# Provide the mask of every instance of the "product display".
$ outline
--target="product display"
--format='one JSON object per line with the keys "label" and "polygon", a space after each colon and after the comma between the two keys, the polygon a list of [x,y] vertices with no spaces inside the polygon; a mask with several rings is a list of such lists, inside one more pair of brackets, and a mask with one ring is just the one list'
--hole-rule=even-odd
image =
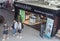
{"label": "product display", "polygon": [[26,19],[29,19],[30,15],[26,15]]}
{"label": "product display", "polygon": [[19,14],[21,15],[22,22],[26,21],[25,20],[25,11],[24,10],[20,10]]}
{"label": "product display", "polygon": [[24,24],[31,25],[35,25],[40,24],[40,17],[36,17],[38,16],[38,14],[36,15],[30,12],[26,11],[25,12],[25,19]]}
{"label": "product display", "polygon": [[31,15],[30,12],[26,11],[25,10],[25,14],[26,18],[24,19],[28,20],[29,19]]}
{"label": "product display", "polygon": [[36,22],[36,17],[32,14],[30,17],[30,23],[32,23],[32,24]]}

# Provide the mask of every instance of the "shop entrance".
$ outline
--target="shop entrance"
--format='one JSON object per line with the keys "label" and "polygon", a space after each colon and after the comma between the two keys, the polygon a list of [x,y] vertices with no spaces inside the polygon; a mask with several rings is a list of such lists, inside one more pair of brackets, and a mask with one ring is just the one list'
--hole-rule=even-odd
{"label": "shop entrance", "polygon": [[26,19],[24,23],[25,24],[26,24],[39,31],[40,31],[41,21],[40,15],[41,17],[41,15],[30,12],[26,11]]}
{"label": "shop entrance", "polygon": [[43,14],[34,13],[21,9],[17,11],[19,11],[19,12],[17,16],[17,19],[21,21],[22,23],[35,29],[39,31],[40,31],[40,35],[41,37],[45,36],[49,38],[51,37],[52,30],[53,28],[54,20],[51,18]]}
{"label": "shop entrance", "polygon": [[[31,26],[32,28],[34,28],[34,29],[39,29],[40,32],[40,36],[43,36],[44,33],[46,37],[51,38],[53,35],[52,33],[54,33],[54,31],[56,31],[58,29],[54,30],[54,28],[55,27],[54,25],[56,20],[55,18],[58,16],[58,14],[60,13],[59,11],[60,11],[60,10],[57,10],[57,11],[52,9],[46,8],[45,7],[40,7],[40,6],[31,5],[31,4],[25,4],[25,3],[15,2],[14,7],[15,7],[15,19],[17,19],[18,15],[21,15],[22,18],[21,19],[22,19],[22,23],[23,23],[29,26]],[[57,28],[58,25],[56,27]],[[57,13],[57,12],[59,12]],[[32,13],[33,12],[33,13]],[[23,13],[23,14],[22,13]],[[21,14],[22,14],[22,15]],[[22,16],[23,15],[23,16]],[[38,25],[38,26],[37,26]],[[36,28],[35,27],[36,27]]]}
{"label": "shop entrance", "polygon": [[[42,15],[30,12],[29,11],[19,10],[19,14],[16,16],[18,16],[18,20],[21,18],[22,19],[22,23],[24,23],[24,24],[33,28],[39,31],[41,31],[41,25],[44,25],[44,31],[46,27],[46,16],[44,15]],[[21,17],[19,17],[20,15]]]}
{"label": "shop entrance", "polygon": [[23,20],[21,22],[26,25],[31,27],[39,31],[40,31],[40,35],[42,38],[45,32],[46,27],[46,23],[47,19],[46,15],[38,14],[27,11],[23,10],[22,11],[21,9],[17,11],[19,12],[17,16],[18,20]]}

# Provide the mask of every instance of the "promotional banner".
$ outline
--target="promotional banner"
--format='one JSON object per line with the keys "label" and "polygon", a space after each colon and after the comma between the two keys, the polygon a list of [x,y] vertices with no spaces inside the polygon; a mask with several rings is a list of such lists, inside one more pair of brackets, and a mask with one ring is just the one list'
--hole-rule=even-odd
{"label": "promotional banner", "polygon": [[49,18],[47,18],[46,28],[45,32],[45,36],[49,38],[51,38],[51,35],[53,27],[54,20]]}
{"label": "promotional banner", "polygon": [[25,10],[20,10],[19,13],[21,16],[22,22],[26,21],[25,20]]}

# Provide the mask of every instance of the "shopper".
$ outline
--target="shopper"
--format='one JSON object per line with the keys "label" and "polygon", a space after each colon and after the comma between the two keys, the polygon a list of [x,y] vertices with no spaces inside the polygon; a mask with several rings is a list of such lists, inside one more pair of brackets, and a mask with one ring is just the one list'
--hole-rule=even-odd
{"label": "shopper", "polygon": [[21,38],[20,39],[22,38],[21,34],[22,28],[22,24],[19,20],[18,23],[18,28],[17,32],[18,30],[18,34],[17,38]]}
{"label": "shopper", "polygon": [[40,29],[40,36],[43,38],[45,31],[44,33],[46,25],[45,17],[41,15],[41,17],[40,22],[41,20]]}
{"label": "shopper", "polygon": [[4,27],[3,32],[3,40],[1,41],[6,41],[4,40],[9,39],[8,35],[9,25],[8,27],[7,23],[4,23],[3,29]]}
{"label": "shopper", "polygon": [[40,35],[43,39],[44,34],[44,30],[45,24],[43,23],[41,23],[41,29],[40,27],[41,33],[40,31]]}
{"label": "shopper", "polygon": [[18,19],[17,22],[18,20],[21,24],[22,30],[24,27],[21,16],[22,15],[18,15]]}
{"label": "shopper", "polygon": [[16,20],[13,20],[13,27],[12,25],[13,32],[13,36],[16,36],[17,32],[17,30],[18,24]]}

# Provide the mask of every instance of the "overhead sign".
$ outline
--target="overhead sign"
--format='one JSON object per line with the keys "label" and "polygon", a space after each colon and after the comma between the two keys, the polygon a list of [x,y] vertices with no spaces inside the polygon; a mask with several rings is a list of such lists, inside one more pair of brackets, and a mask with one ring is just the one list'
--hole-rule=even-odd
{"label": "overhead sign", "polygon": [[55,16],[56,14],[56,10],[49,9],[41,7],[30,5],[22,3],[19,3],[15,2],[14,6],[15,4],[15,6],[20,8],[21,9],[27,10],[32,12],[40,14],[40,13],[44,14],[48,16]]}

